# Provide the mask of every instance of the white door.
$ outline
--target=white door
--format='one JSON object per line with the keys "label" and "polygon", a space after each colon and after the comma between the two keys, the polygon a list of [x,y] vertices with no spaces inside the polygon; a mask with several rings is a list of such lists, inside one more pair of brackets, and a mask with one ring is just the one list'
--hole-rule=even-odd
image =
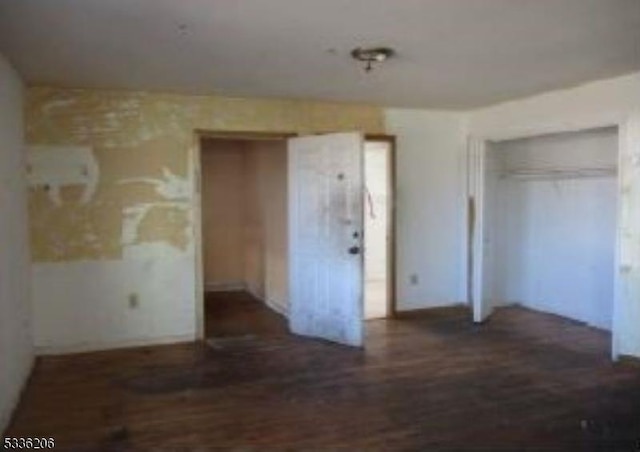
{"label": "white door", "polygon": [[473,321],[478,322],[484,322],[493,312],[491,297],[487,295],[486,282],[488,278],[487,253],[489,243],[486,229],[488,225],[486,220],[487,209],[486,188],[487,182],[486,177],[486,146],[483,140],[471,139],[469,143],[469,164],[468,168],[469,196],[473,204],[473,217],[470,246],[471,250],[470,256],[471,260],[470,271],[470,295],[473,313]]}
{"label": "white door", "polygon": [[363,261],[362,257],[363,213],[363,138],[358,132],[291,138],[288,144],[289,178],[289,322],[291,331],[296,334],[325,339],[353,346],[361,346],[363,342]]}

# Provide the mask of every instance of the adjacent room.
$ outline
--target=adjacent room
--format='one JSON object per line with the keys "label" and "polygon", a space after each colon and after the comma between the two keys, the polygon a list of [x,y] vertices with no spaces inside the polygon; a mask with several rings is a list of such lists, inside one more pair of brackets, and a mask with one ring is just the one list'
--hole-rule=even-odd
{"label": "adjacent room", "polygon": [[235,336],[287,332],[283,315],[287,312],[287,153],[286,140],[277,137],[258,139],[245,138],[237,139],[205,137],[200,142],[202,259],[203,273],[205,336],[209,338],[228,335]]}
{"label": "adjacent room", "polygon": [[0,440],[5,449],[122,450],[637,450],[640,439],[640,1],[636,0],[435,0],[395,2],[388,0],[272,0],[268,2],[215,0],[0,0]]}

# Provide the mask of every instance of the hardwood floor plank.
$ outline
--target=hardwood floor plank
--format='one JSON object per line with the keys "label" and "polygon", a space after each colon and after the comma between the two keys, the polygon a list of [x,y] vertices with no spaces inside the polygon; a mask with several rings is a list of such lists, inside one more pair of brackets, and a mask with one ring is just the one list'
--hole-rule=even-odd
{"label": "hardwood floor plank", "polygon": [[202,343],[150,347],[41,358],[7,435],[54,437],[62,450],[208,450],[213,449],[264,450],[634,450],[640,439],[640,366],[629,362],[613,363],[609,360],[609,334],[563,318],[513,307],[499,309],[488,323],[475,326],[466,307],[438,309],[395,320],[367,321],[366,349],[355,349],[288,335],[285,320],[263,307],[252,300],[217,295],[217,305],[208,312],[213,323],[206,325],[214,340]]}

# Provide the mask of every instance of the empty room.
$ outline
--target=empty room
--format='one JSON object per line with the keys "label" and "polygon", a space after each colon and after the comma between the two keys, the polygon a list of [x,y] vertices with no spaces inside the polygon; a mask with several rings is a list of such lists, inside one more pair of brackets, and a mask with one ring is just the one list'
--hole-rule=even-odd
{"label": "empty room", "polygon": [[640,4],[639,0],[274,0],[267,2],[248,0],[0,0],[0,439],[5,449],[116,450],[601,450],[634,451],[640,443]]}

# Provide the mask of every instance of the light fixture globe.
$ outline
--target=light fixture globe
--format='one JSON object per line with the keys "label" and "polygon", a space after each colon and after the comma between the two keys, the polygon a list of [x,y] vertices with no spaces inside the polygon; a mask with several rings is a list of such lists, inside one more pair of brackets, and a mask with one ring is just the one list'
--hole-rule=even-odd
{"label": "light fixture globe", "polygon": [[386,47],[379,47],[365,48],[359,47],[351,50],[351,56],[356,60],[366,63],[365,67],[365,71],[370,72],[373,67],[373,63],[381,63],[395,55],[395,51],[393,49]]}

